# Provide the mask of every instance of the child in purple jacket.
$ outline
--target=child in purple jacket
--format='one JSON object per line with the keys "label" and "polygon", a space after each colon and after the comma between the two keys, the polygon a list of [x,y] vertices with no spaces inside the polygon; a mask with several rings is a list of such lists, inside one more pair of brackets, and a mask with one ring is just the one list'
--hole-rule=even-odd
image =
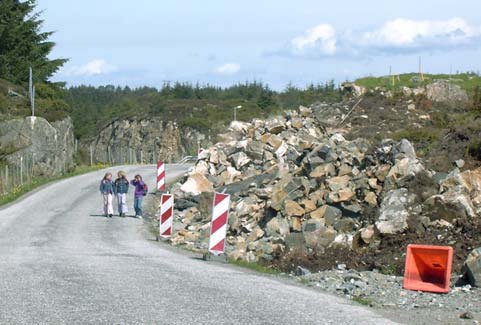
{"label": "child in purple jacket", "polygon": [[142,213],[143,215],[142,206],[143,197],[147,194],[146,191],[146,185],[143,181],[141,176],[140,175],[136,175],[134,179],[130,182],[135,187],[134,194],[134,209],[136,214],[136,218],[142,219]]}

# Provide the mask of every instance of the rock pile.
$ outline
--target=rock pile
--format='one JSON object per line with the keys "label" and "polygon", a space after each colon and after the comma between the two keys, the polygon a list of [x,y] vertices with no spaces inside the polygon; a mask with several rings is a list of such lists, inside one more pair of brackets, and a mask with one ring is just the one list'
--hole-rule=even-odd
{"label": "rock pile", "polygon": [[409,141],[384,140],[376,147],[362,138],[347,140],[336,126],[344,111],[321,106],[301,107],[296,111],[287,112],[284,116],[265,120],[254,120],[250,123],[233,122],[228,132],[220,136],[221,142],[202,152],[197,162],[182,183],[174,185],[173,190],[176,196],[177,233],[172,237],[173,244],[205,249],[207,242],[213,190],[224,191],[232,195],[227,242],[227,252],[230,258],[251,261],[272,260],[287,250],[298,249],[321,252],[332,247],[359,249],[377,246],[383,236],[402,233],[409,230],[421,233],[432,226],[449,228],[459,218],[474,218],[481,210],[481,170],[460,172],[457,168],[447,175],[426,169]]}

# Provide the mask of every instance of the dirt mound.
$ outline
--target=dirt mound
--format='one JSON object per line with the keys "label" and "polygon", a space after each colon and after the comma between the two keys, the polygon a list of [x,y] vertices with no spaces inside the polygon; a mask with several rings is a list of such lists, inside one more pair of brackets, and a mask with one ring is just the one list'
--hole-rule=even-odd
{"label": "dirt mound", "polygon": [[385,274],[404,275],[405,254],[407,245],[414,243],[419,244],[452,246],[454,250],[453,265],[453,273],[459,274],[466,257],[473,248],[481,246],[481,220],[477,219],[467,220],[458,220],[454,228],[450,229],[442,228],[428,228],[424,233],[408,232],[403,234],[382,236],[378,247],[374,249],[364,249],[356,251],[344,248],[330,248],[323,252],[290,251],[286,253],[277,260],[273,260],[274,267],[284,272],[290,272],[298,265],[308,269],[313,272],[334,269],[341,264],[345,264],[347,268],[362,271],[369,271],[376,269]]}

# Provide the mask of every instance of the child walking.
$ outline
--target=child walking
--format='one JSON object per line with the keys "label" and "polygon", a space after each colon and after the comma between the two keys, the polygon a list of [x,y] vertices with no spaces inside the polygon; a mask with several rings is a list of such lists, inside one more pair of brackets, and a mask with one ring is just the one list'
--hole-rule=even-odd
{"label": "child walking", "polygon": [[127,179],[125,172],[119,170],[118,174],[118,178],[115,180],[114,185],[114,189],[116,196],[117,199],[119,216],[121,217],[125,217],[127,212],[128,212],[128,208],[126,202],[126,195],[128,192],[129,186],[129,182]]}
{"label": "child walking", "polygon": [[142,219],[143,212],[142,209],[142,204],[143,198],[147,193],[147,188],[140,175],[136,175],[134,179],[131,182],[132,185],[135,186],[134,197],[134,207],[136,215],[136,218]]}
{"label": "child walking", "polygon": [[112,196],[114,192],[114,189],[112,181],[112,174],[108,172],[107,172],[101,181],[100,186],[100,191],[102,195],[103,199],[103,208],[105,217],[113,218],[112,217],[113,215]]}

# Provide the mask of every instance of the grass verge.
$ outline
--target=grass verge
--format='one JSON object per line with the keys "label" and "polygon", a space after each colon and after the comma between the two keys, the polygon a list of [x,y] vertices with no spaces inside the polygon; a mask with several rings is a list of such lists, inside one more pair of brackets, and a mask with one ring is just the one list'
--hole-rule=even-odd
{"label": "grass verge", "polygon": [[60,180],[94,171],[108,167],[107,165],[96,165],[92,166],[81,166],[74,169],[73,171],[60,175],[48,177],[35,177],[30,183],[14,187],[13,190],[3,195],[0,195],[0,206],[2,206],[12,202],[31,191],[39,187],[54,181]]}
{"label": "grass verge", "polygon": [[245,268],[261,273],[274,275],[278,275],[282,273],[277,270],[270,267],[264,266],[260,264],[253,262],[247,262],[247,261],[228,259],[229,264],[235,265],[240,267]]}
{"label": "grass verge", "polygon": [[360,297],[359,296],[355,296],[351,299],[354,301],[362,305],[367,306],[371,306],[373,305],[375,301],[373,299]]}

